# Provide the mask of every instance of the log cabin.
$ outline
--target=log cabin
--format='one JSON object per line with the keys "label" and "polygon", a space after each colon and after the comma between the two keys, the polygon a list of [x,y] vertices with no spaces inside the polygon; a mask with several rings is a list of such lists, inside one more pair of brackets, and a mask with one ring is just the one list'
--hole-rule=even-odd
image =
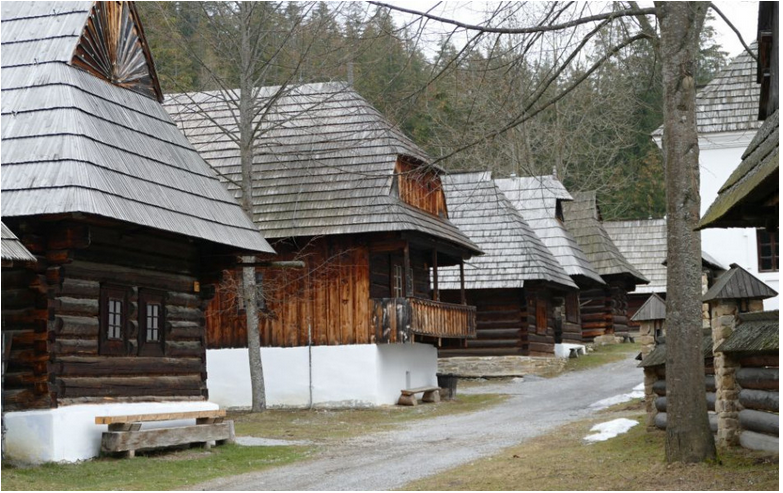
{"label": "log cabin", "polygon": [[[98,454],[102,429],[94,424],[95,416],[217,409],[217,404],[208,401],[205,352],[205,307],[222,272],[234,266],[238,254],[273,253],[272,248],[161,106],[162,95],[136,8],[132,2],[14,2],[2,4],[2,220],[34,257],[35,262],[15,263],[2,269],[2,332],[10,341],[2,392],[6,458],[27,462],[83,460]],[[7,230],[3,226],[4,255]]]}
{"label": "log cabin", "polygon": [[[440,298],[438,286],[439,268],[459,265],[481,250],[451,222],[441,183],[442,169],[428,164],[431,159],[346,83],[314,83],[287,88],[261,87],[255,99],[266,111],[255,144],[253,179],[254,220],[284,260],[301,260],[306,268],[299,270],[258,269],[257,276],[263,287],[260,330],[267,402],[270,407],[323,407],[370,406],[396,403],[402,389],[436,384],[437,346],[472,337],[475,332],[475,308],[458,300],[448,303]],[[207,311],[207,335],[210,396],[226,406],[249,406],[249,381],[243,379],[247,338],[244,307],[236,295],[235,279],[228,275]],[[221,128],[231,123],[233,105],[218,92],[173,95],[166,107],[201,154],[225,179],[233,191],[240,176],[238,147]]]}
{"label": "log cabin", "polygon": [[566,227],[570,230],[592,265],[605,282],[606,286],[580,292],[582,336],[586,342],[605,335],[610,337],[627,336],[629,331],[628,293],[635,290],[636,285],[649,283],[649,280],[628,262],[611,239],[604,227],[598,202],[595,191],[573,193],[574,200],[563,204]]}
{"label": "log cabin", "polygon": [[560,321],[556,324],[555,343],[583,343],[582,334],[579,292],[605,286],[605,282],[592,266],[574,237],[566,227],[563,211],[563,202],[574,200],[559,180],[553,174],[544,176],[522,177],[513,176],[506,179],[495,179],[496,184],[521,214],[536,234],[555,257],[580,290],[566,293]]}
{"label": "log cabin", "polygon": [[449,205],[452,221],[486,253],[465,265],[463,278],[459,269],[452,267],[443,270],[439,279],[441,298],[451,302],[459,302],[464,287],[467,302],[477,308],[477,337],[462,346],[443,347],[439,353],[441,357],[486,356],[555,356],[556,315],[568,294],[576,291],[577,287],[560,264],[494,182],[489,171],[447,175],[444,180],[446,199]]}

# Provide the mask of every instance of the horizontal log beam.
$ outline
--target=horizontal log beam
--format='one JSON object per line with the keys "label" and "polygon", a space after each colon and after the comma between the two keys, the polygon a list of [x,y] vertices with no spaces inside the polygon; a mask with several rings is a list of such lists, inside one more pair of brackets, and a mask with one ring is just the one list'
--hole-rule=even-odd
{"label": "horizontal log beam", "polygon": [[760,411],[749,409],[745,409],[739,412],[739,419],[741,427],[746,430],[762,433],[770,435],[779,436],[779,414]]}
{"label": "horizontal log beam", "polygon": [[736,379],[738,384],[745,389],[752,389],[775,390],[779,389],[779,372],[778,368],[740,368],[736,373]]}

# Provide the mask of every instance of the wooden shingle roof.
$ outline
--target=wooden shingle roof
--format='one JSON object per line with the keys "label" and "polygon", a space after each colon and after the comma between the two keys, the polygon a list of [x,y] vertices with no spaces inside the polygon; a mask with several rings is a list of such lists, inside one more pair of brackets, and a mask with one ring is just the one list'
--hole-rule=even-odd
{"label": "wooden shingle roof", "polygon": [[[256,227],[220,182],[214,172],[190,144],[155,98],[117,85],[75,66],[75,57],[89,18],[102,3],[84,2],[3,2],[2,8],[2,217],[68,213],[85,213],[205,240],[244,251],[273,252]],[[143,32],[134,17],[128,32],[143,40],[133,45],[135,67],[143,72],[145,65],[151,72],[154,66],[143,39]]]}
{"label": "wooden shingle roof", "polygon": [[768,117],[743,154],[742,161],[718,191],[718,195],[700,221],[699,229],[713,227],[746,227],[751,226],[764,227],[768,225],[768,217],[778,216],[779,170],[779,113],[777,110]]}
{"label": "wooden shingle roof", "polygon": [[[637,366],[644,368],[665,365],[666,361],[666,353],[667,343],[660,343],[648,354],[643,358],[641,363]],[[713,341],[711,333],[711,329],[703,329],[702,348],[702,354],[705,360],[706,359],[713,357]]]}
{"label": "wooden shingle roof", "polygon": [[739,315],[739,323],[731,334],[716,350],[720,352],[757,352],[766,351],[779,352],[779,310],[772,311],[744,313]]}
{"label": "wooden shingle roof", "polygon": [[666,317],[666,304],[664,300],[655,293],[652,293],[641,307],[636,312],[631,318],[632,321],[638,321],[636,322],[655,320],[664,320]]}
{"label": "wooden shingle roof", "polygon": [[[444,187],[452,221],[474,241],[485,253],[465,264],[465,289],[522,288],[526,281],[546,281],[567,289],[577,287],[556,259],[530,227],[520,213],[497,187],[489,172],[451,174],[444,177]],[[459,270],[452,267],[439,270],[439,284],[442,289],[460,289]]]}
{"label": "wooden shingle roof", "polygon": [[15,261],[36,261],[36,258],[25,247],[8,227],[4,223],[0,222],[1,236],[1,241],[0,256],[2,260]]}
{"label": "wooden shingle roof", "polygon": [[528,177],[514,177],[506,179],[495,179],[495,183],[522,215],[529,225],[571,277],[581,276],[601,284],[605,283],[591,264],[573,236],[557,216],[558,202],[572,200],[571,196],[559,180],[552,175]]}
{"label": "wooden shingle roof", "polygon": [[[399,158],[426,167],[429,159],[426,154],[347,84],[336,82],[298,85],[281,92],[279,87],[259,88],[256,102],[267,107],[256,139],[253,175],[253,218],[268,238],[365,233],[393,231],[414,231],[432,235],[475,252],[479,249],[446,218],[439,218],[400,201],[396,187],[395,166]],[[238,145],[221,128],[236,132],[233,114],[234,105],[217,92],[171,95],[165,106],[201,154],[227,181],[228,188],[238,193],[235,183],[241,180]]]}
{"label": "wooden shingle roof", "polygon": [[730,270],[718,277],[714,284],[703,296],[702,301],[706,302],[724,299],[765,299],[777,296],[778,293],[737,264],[732,264]]}
{"label": "wooden shingle roof", "polygon": [[[634,293],[661,293],[667,291],[667,272],[665,264],[667,253],[667,242],[666,219],[648,219],[643,220],[609,221],[603,223],[604,227],[619,251],[630,263],[651,282],[646,285],[637,285]],[[709,269],[723,271],[728,270],[706,252],[702,251],[702,264]]]}
{"label": "wooden shingle roof", "polygon": [[618,275],[624,275],[633,279],[636,284],[646,284],[650,281],[630,263],[620,252],[610,237],[603,225],[599,212],[595,191],[573,193],[574,201],[563,203],[565,221],[565,225],[572,233],[592,265],[601,276]]}
{"label": "wooden shingle roof", "polygon": [[[721,71],[701,90],[697,93],[696,103],[697,130],[700,135],[713,133],[728,132],[752,131],[759,128],[758,109],[760,94],[760,89],[756,81],[756,61],[744,50],[732,60],[728,66]],[[662,136],[664,127],[660,127],[653,132],[653,136]],[[757,43],[753,42],[749,47],[757,54]]]}

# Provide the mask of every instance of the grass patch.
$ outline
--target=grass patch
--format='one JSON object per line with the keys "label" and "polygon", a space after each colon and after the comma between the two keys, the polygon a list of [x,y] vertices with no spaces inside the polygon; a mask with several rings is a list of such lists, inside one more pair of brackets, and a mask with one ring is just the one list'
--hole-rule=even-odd
{"label": "grass patch", "polygon": [[[224,445],[207,450],[196,448],[174,451],[159,451],[131,459],[101,458],[73,464],[50,464],[22,468],[3,463],[1,484],[2,490],[166,490],[183,488],[212,479],[262,470],[269,467],[283,465],[313,455],[315,448],[301,446],[245,447],[237,445]],[[270,410],[263,413],[229,413],[229,418],[235,419],[236,435],[288,440],[307,440],[320,443],[381,431],[391,430],[405,422],[439,416],[475,411],[502,402],[507,396],[485,394],[459,396],[456,400],[410,407],[391,406],[367,409],[321,410]]]}
{"label": "grass patch", "polygon": [[215,478],[255,471],[292,462],[307,456],[308,450],[303,447],[245,447],[228,444],[207,450],[194,448],[172,452],[162,452],[136,457],[132,459],[101,458],[74,464],[62,464],[50,463],[39,466],[23,468],[2,464],[2,490],[152,490],[165,490],[185,487]]}
{"label": "grass patch", "polygon": [[631,354],[639,354],[641,346],[637,343],[624,343],[617,344],[594,346],[594,350],[583,356],[576,358],[572,358],[567,361],[564,371],[578,371],[592,369],[610,363],[620,361],[626,358]]}
{"label": "grass patch", "polygon": [[[520,446],[511,448],[496,456],[478,461],[408,485],[407,490],[773,490],[778,491],[779,465],[777,455],[771,456],[738,449],[721,449],[718,462],[690,465],[666,464],[664,460],[664,432],[646,432],[644,424],[644,414],[634,411],[615,411],[594,419],[570,424],[549,435],[531,440]],[[626,434],[604,442],[590,444],[583,441],[592,425],[619,417],[627,417],[641,422]]]}
{"label": "grass patch", "polygon": [[260,414],[244,413],[230,413],[230,418],[235,420],[236,435],[291,440],[306,440],[321,442],[333,439],[341,439],[381,431],[388,431],[405,422],[454,414],[473,412],[502,402],[507,396],[492,394],[477,394],[475,395],[460,395],[454,400],[431,404],[424,404],[414,407],[390,406],[362,409],[322,410],[270,410]]}

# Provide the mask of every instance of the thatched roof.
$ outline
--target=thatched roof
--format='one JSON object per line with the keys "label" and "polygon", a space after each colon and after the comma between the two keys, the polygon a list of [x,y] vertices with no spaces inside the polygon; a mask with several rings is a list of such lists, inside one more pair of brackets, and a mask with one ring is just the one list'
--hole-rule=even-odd
{"label": "thatched roof", "polygon": [[[93,2],[2,2],[2,217],[71,213],[89,214],[214,242],[242,251],[273,252],[261,234],[159,104],[153,65],[132,3],[116,4],[130,28],[123,32],[127,50],[115,56],[126,55],[138,82],[120,85],[78,66],[83,46],[102,46],[86,23],[94,26],[101,14]],[[102,68],[112,67],[117,60],[108,55]]]}
{"label": "thatched roof", "polygon": [[[590,263],[574,237],[568,230],[562,220],[562,201],[571,201],[572,197],[559,180],[552,175],[529,177],[514,177],[506,179],[494,179],[497,186],[522,215],[529,225],[562,266],[568,274],[576,279],[583,278],[601,284],[605,283]],[[561,217],[557,217],[560,210]]]}
{"label": "thatched roof", "polygon": [[[545,281],[566,289],[577,289],[575,285],[564,269],[530,227],[520,213],[497,187],[489,172],[449,174],[444,179],[444,187],[452,221],[486,253],[467,262],[464,269],[466,289],[521,288],[528,281]],[[439,270],[439,285],[441,289],[460,289],[459,270],[452,267]]]}
{"label": "thatched roof", "polygon": [[[437,217],[407,204],[400,199],[396,186],[395,165],[400,158],[440,174],[440,169],[428,165],[429,157],[369,103],[344,82],[296,85],[288,88],[260,87],[254,101],[265,110],[258,122],[259,130],[255,143],[253,178],[253,217],[267,238],[274,238],[401,231],[414,231],[430,235],[477,253],[477,247],[446,218]],[[165,106],[200,153],[224,178],[229,189],[239,194],[237,183],[241,181],[239,146],[231,136],[238,131],[235,118],[236,97],[217,92],[170,95]]]}
{"label": "thatched roof", "polygon": [[[665,264],[667,256],[667,242],[666,219],[648,219],[643,220],[609,221],[603,223],[604,227],[619,251],[632,265],[651,282],[646,285],[637,285],[634,293],[664,293],[667,289],[667,272]],[[702,250],[702,265],[710,270],[723,271],[728,270],[706,252]]]}
{"label": "thatched roof", "polygon": [[652,293],[644,303],[631,318],[632,321],[638,321],[636,322],[655,320],[664,320],[666,317],[666,303],[661,297],[654,293]]}
{"label": "thatched roof", "polygon": [[700,221],[698,229],[717,227],[765,227],[771,224],[777,227],[779,210],[777,198],[779,193],[779,113],[777,110],[768,117],[742,156],[742,161],[718,191],[718,195]]}
{"label": "thatched roof", "polygon": [[0,256],[2,260],[13,261],[36,261],[36,259],[19,240],[14,234],[5,224],[0,222],[1,236],[1,242]]}
{"label": "thatched roof", "polygon": [[565,221],[565,225],[574,236],[591,264],[601,276],[620,275],[629,277],[635,284],[646,284],[650,281],[630,263],[620,252],[610,237],[603,225],[598,206],[595,191],[573,193],[574,201],[563,203]]}
{"label": "thatched roof", "polygon": [[[756,80],[756,62],[745,50],[735,57],[728,66],[718,73],[709,84],[697,93],[696,101],[697,130],[700,135],[711,133],[753,131],[759,127],[758,112],[760,90]],[[661,136],[664,128],[660,127],[653,132],[653,136]],[[757,42],[750,45],[751,50],[757,53]]]}
{"label": "thatched roof", "polygon": [[765,299],[777,296],[778,293],[737,264],[732,264],[730,270],[718,277],[712,287],[703,295],[702,302],[707,302],[724,299]]}
{"label": "thatched roof", "polygon": [[720,352],[756,352],[769,351],[778,352],[779,346],[779,313],[777,309],[773,311],[745,313],[739,315],[739,323],[729,337],[716,349]]}

